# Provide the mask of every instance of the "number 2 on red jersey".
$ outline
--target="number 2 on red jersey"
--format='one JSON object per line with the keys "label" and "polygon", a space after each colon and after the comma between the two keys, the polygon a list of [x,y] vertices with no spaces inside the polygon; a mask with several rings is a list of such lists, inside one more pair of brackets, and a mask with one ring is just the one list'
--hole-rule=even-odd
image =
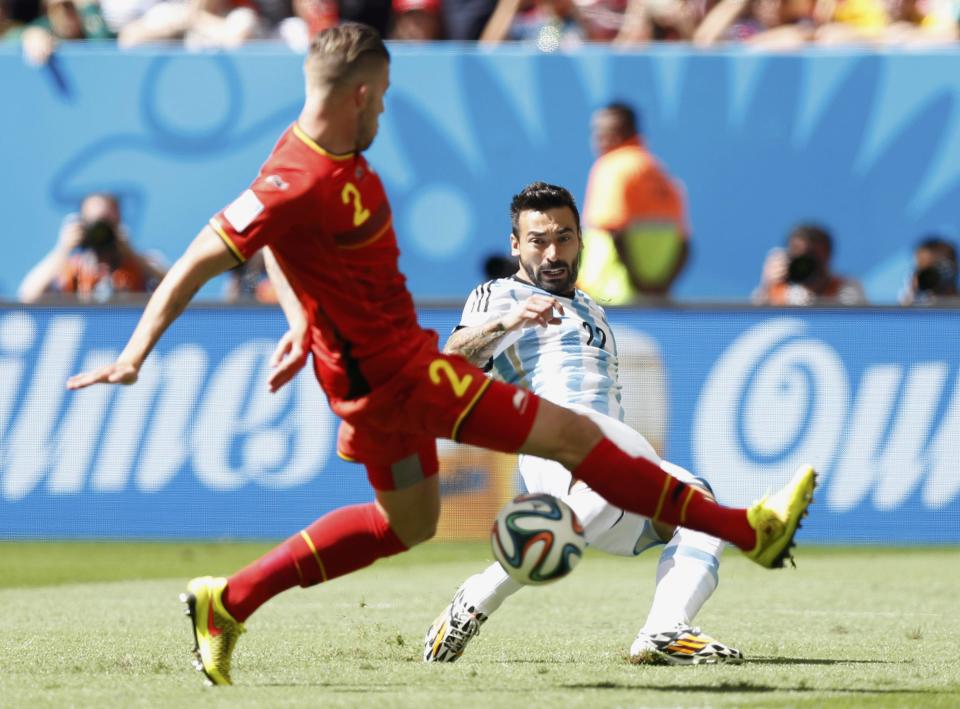
{"label": "number 2 on red jersey", "polygon": [[351,182],[347,182],[344,186],[341,192],[341,200],[344,205],[348,205],[352,202],[354,212],[353,215],[353,227],[359,227],[370,218],[370,211],[362,206],[361,193],[355,184]]}

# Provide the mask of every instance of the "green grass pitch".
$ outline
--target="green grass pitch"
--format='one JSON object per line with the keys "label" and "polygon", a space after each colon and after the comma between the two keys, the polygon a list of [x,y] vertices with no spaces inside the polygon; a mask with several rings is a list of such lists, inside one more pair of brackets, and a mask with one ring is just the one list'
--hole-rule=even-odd
{"label": "green grass pitch", "polygon": [[879,706],[960,707],[960,652],[956,630],[960,590],[960,549],[800,548],[796,570],[764,571],[728,550],[721,566],[721,586],[697,620],[707,632],[741,649],[749,659],[743,666],[639,667],[626,662],[627,649],[651,601],[657,553],[627,560],[590,552],[570,579],[544,588],[523,590],[502,607],[456,665],[424,665],[420,659],[422,634],[465,576],[480,570],[490,557],[484,545],[433,543],[322,587],[290,590],[254,615],[235,655],[233,688],[206,688],[191,667],[189,628],[176,597],[189,576],[228,573],[267,548],[252,544],[168,544],[0,543],[0,707],[117,706],[207,707],[352,706],[402,707]]}

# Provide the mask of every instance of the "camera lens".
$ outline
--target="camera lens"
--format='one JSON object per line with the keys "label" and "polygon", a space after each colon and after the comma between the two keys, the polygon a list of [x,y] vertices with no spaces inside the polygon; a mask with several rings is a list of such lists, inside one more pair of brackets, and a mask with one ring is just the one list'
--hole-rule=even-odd
{"label": "camera lens", "polygon": [[941,270],[935,266],[929,266],[915,272],[918,292],[938,292],[942,284]]}
{"label": "camera lens", "polygon": [[97,220],[84,226],[82,246],[86,248],[90,248],[99,250],[110,247],[116,239],[116,233],[113,226],[109,221],[103,220]]}
{"label": "camera lens", "polygon": [[808,281],[817,271],[818,263],[814,257],[806,254],[801,254],[791,258],[788,265],[787,276],[788,283],[802,284]]}

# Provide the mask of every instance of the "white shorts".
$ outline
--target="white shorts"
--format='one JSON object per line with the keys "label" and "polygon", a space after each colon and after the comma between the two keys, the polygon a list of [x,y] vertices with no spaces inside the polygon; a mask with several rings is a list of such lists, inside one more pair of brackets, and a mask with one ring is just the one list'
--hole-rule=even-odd
{"label": "white shorts", "polygon": [[[634,556],[655,545],[662,543],[648,518],[625,511],[609,503],[582,481],[573,482],[572,473],[555,461],[522,454],[519,458],[519,472],[528,491],[534,493],[546,493],[561,499],[570,506],[582,522],[587,543],[608,553],[624,556]],[[631,456],[644,457],[659,464],[664,471],[683,482],[703,486],[701,482],[687,470],[659,458],[651,445],[641,434],[618,420],[584,407],[571,406],[567,407],[591,418],[611,441]]]}

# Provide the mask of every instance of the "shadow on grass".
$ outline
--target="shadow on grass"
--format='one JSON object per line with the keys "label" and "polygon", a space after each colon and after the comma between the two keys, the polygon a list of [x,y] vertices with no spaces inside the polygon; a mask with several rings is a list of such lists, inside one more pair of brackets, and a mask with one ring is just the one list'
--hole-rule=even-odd
{"label": "shadow on grass", "polygon": [[864,695],[929,695],[952,694],[952,690],[914,689],[874,689],[796,686],[772,686],[746,682],[694,685],[640,685],[628,683],[605,682],[577,683],[559,685],[565,689],[583,690],[592,689],[600,689],[688,693],[715,693],[719,692],[742,693],[764,693],[785,692]]}
{"label": "shadow on grass", "polygon": [[832,659],[810,658],[775,657],[751,657],[746,660],[744,664],[797,665],[833,665],[856,664],[904,664],[911,661],[893,661],[862,659]]}
{"label": "shadow on grass", "polygon": [[[557,689],[583,690],[648,691],[666,693],[741,693],[747,694],[780,693],[786,692],[848,695],[931,696],[956,694],[953,688],[935,689],[902,689],[814,687],[804,685],[794,686],[774,686],[745,682],[692,685],[648,685],[613,682],[597,682],[593,683],[572,683],[557,685]],[[401,685],[340,684],[333,682],[266,682],[253,682],[246,687],[277,687],[281,688],[308,687],[327,690],[336,694],[394,694]],[[495,687],[483,690],[487,694],[515,693],[517,688],[505,687]]]}

